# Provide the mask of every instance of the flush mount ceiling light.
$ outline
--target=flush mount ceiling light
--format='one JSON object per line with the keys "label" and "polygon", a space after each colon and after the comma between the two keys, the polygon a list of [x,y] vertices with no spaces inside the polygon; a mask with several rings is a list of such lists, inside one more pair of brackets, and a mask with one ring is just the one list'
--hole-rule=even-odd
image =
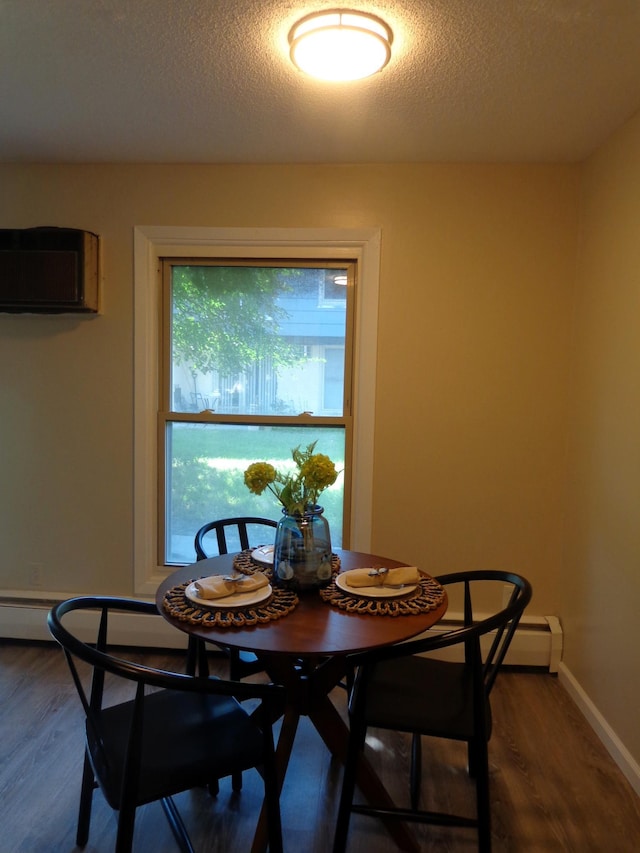
{"label": "flush mount ceiling light", "polygon": [[391,54],[392,31],[384,21],[373,15],[358,11],[335,9],[313,13],[304,17],[293,26],[289,34],[291,60],[301,70],[320,79],[334,81],[344,81],[360,79],[380,71],[389,61]]}

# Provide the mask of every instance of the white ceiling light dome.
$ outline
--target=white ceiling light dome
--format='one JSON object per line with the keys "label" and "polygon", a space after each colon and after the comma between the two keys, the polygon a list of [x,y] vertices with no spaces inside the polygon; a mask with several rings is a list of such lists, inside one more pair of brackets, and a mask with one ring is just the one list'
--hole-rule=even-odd
{"label": "white ceiling light dome", "polygon": [[390,59],[393,34],[390,28],[382,19],[368,13],[352,10],[334,9],[313,13],[304,17],[293,26],[289,33],[290,55],[292,62],[301,70],[317,78],[330,81],[345,81],[363,79],[383,69]]}

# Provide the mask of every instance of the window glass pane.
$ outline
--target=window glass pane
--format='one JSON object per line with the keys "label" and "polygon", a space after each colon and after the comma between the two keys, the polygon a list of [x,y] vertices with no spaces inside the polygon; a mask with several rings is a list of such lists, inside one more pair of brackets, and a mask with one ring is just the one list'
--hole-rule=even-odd
{"label": "window glass pane", "polygon": [[330,526],[333,548],[342,547],[342,529],[345,453],[345,430],[341,427],[312,425],[304,426],[271,426],[170,422],[166,424],[167,476],[166,490],[168,498],[165,529],[166,563],[188,563],[196,560],[193,542],[196,531],[208,521],[232,516],[255,515],[280,520],[282,507],[268,489],[260,496],[252,494],[244,484],[244,470],[254,461],[267,461],[283,472],[294,465],[290,451],[298,445],[304,447],[317,440],[316,451],[330,456],[340,474],[336,483],[321,494],[320,501]]}
{"label": "window glass pane", "polygon": [[337,265],[325,268],[192,264],[172,264],[171,301],[170,407],[173,412],[197,412],[209,409],[220,414],[265,415],[294,415],[306,411],[318,416],[339,416],[343,414],[347,293],[347,269]]}

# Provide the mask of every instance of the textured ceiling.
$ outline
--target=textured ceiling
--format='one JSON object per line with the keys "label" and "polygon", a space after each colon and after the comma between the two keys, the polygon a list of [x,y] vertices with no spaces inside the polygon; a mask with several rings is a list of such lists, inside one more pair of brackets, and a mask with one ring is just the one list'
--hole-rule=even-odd
{"label": "textured ceiling", "polygon": [[344,84],[318,83],[295,69],[288,59],[287,34],[293,22],[309,11],[341,4],[281,0],[0,0],[0,162],[46,162],[284,163],[459,161],[571,161],[583,159],[640,107],[640,4],[635,0],[376,0],[344,4],[380,14],[394,29],[393,57],[384,71],[366,80]]}

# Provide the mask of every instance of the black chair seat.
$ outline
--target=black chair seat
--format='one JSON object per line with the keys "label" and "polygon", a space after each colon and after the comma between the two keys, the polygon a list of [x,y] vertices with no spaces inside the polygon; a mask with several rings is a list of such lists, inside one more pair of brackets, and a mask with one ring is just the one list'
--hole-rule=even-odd
{"label": "black chair seat", "polygon": [[[367,726],[387,728],[408,732],[420,731],[423,735],[461,740],[468,740],[474,735],[474,708],[473,677],[468,667],[461,663],[452,663],[414,655],[396,660],[380,662],[373,668],[368,685],[368,697],[364,715]],[[490,704],[486,701],[486,712],[489,736],[491,727],[491,715]]]}
{"label": "black chair seat", "polygon": [[[262,734],[234,697],[176,693],[172,691],[159,691],[148,696],[145,701],[144,721],[142,725],[140,767],[136,797],[139,805],[163,798],[168,790],[174,794],[197,786],[206,787],[212,778],[224,778],[239,770],[246,770],[261,764],[263,745]],[[126,766],[134,703],[128,702],[102,710],[96,714],[96,725],[102,736],[102,745],[98,742],[91,725],[86,726],[87,743],[100,786],[110,806],[119,810],[122,784]],[[102,755],[108,755],[109,765],[104,767]]]}

